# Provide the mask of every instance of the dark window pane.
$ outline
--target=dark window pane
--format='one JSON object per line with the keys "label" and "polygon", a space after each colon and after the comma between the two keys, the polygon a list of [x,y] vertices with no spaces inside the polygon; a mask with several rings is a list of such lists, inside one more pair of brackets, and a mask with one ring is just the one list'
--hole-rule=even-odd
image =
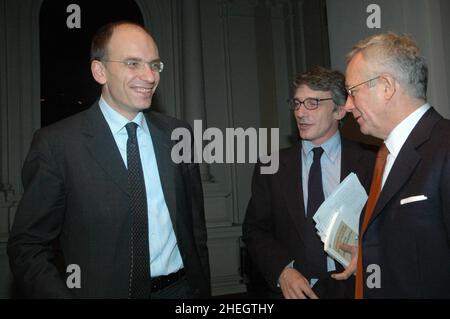
{"label": "dark window pane", "polygon": [[[128,20],[143,24],[143,18],[139,8],[134,0],[107,1],[65,0],[47,0],[42,3],[40,14],[40,44],[41,66],[41,125],[45,126],[88,108],[97,100],[101,92],[100,86],[92,77],[90,69],[90,42],[93,35],[100,26],[113,21]],[[80,7],[81,27],[70,29],[67,25],[67,19],[74,11],[67,13],[67,9],[70,4],[76,4]]]}

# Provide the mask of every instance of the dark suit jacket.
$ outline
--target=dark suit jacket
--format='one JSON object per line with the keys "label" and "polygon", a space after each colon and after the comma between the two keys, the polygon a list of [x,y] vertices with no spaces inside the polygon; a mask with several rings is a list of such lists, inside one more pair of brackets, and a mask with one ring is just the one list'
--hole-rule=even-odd
{"label": "dark suit jacket", "polygon": [[[260,164],[256,165],[252,185],[252,194],[243,226],[243,239],[247,246],[251,259],[267,282],[274,291],[281,291],[277,286],[279,277],[282,271],[291,261],[295,260],[294,267],[302,273],[306,278],[310,278],[309,272],[302,262],[305,258],[305,245],[301,229],[306,221],[302,187],[301,142],[292,147],[281,150],[279,155],[280,163],[279,171],[272,175],[260,175]],[[341,167],[341,181],[351,172],[355,172],[368,192],[374,163],[375,152],[361,145],[342,138]],[[352,290],[349,297],[353,294]]]}
{"label": "dark suit jacket", "polygon": [[[381,272],[381,288],[369,288],[364,284],[364,298],[450,298],[450,122],[442,118],[434,109],[430,109],[424,115],[410,134],[397,157],[383,188],[366,231],[363,235],[362,248],[363,263],[365,271],[370,264],[379,265]],[[413,202],[402,205],[400,200],[418,195],[427,196],[427,200]],[[373,272],[365,273],[367,279]],[[368,280],[372,282],[373,277]]]}
{"label": "dark suit jacket", "polygon": [[[109,127],[96,103],[88,110],[36,132],[23,168],[23,182],[25,190],[17,212],[8,245],[11,269],[20,288],[27,297],[40,298],[45,297],[56,298],[65,297],[88,298],[127,298],[130,272],[130,201],[127,186],[127,171]],[[171,158],[171,148],[176,142],[171,140],[171,131],[177,127],[187,127],[184,122],[151,111],[146,117],[152,137],[163,190],[185,269],[187,279],[195,294],[200,297],[210,296],[209,269],[202,187],[197,164],[174,164]],[[81,270],[81,288],[68,289],[66,285],[66,267],[71,264],[79,265]]]}

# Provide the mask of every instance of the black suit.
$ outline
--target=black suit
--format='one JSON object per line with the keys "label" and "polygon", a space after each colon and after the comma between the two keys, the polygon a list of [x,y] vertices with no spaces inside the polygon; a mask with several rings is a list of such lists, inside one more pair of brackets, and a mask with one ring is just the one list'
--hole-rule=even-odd
{"label": "black suit", "polygon": [[[130,201],[127,186],[127,171],[110,129],[97,103],[88,110],[38,131],[35,136],[23,168],[23,180],[25,191],[18,209],[8,245],[11,269],[22,291],[29,297],[127,298],[130,272],[130,234],[131,224]],[[171,148],[175,142],[171,140],[171,131],[177,127],[186,127],[186,123],[150,111],[146,118],[152,137],[164,195],[174,229],[189,284],[198,297],[207,297],[210,293],[209,268],[201,181],[197,164],[174,164],[171,158]],[[81,288],[68,289],[65,282],[66,266],[72,264],[80,265],[81,270]]]}
{"label": "black suit", "polygon": [[[397,157],[382,190],[362,240],[363,269],[366,270],[369,265],[376,264],[381,268],[381,287],[370,289],[364,285],[364,298],[450,298],[450,121],[443,119],[434,109],[430,109],[422,117],[406,140]],[[428,198],[401,204],[401,200],[422,195]],[[374,271],[365,274],[364,282]]]}
{"label": "black suit", "polygon": [[[279,155],[280,163],[279,171],[272,175],[260,175],[260,164],[256,165],[252,185],[252,196],[249,203],[245,220],[243,226],[243,238],[253,262],[259,270],[272,290],[281,292],[277,286],[280,274],[291,261],[295,260],[294,267],[307,278],[313,278],[305,262],[305,241],[302,230],[306,221],[302,185],[301,142],[292,147],[281,150]],[[351,172],[356,173],[361,182],[368,191],[374,162],[374,152],[356,143],[342,138],[341,167],[341,181]],[[336,295],[325,292],[318,297],[344,297],[341,295]],[[353,294],[352,287],[346,290],[345,297]]]}

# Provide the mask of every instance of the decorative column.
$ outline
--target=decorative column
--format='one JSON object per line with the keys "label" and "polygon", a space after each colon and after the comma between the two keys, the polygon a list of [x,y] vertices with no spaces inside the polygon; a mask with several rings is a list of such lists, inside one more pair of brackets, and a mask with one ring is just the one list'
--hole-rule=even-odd
{"label": "decorative column", "polygon": [[[200,5],[198,0],[182,0],[182,20],[183,58],[183,106],[185,119],[194,127],[194,120],[201,120],[203,125],[203,129],[207,128],[206,121],[205,90],[204,84],[203,61],[202,47],[201,26]],[[208,163],[200,163],[200,171],[202,182],[212,182],[212,177],[210,173]],[[202,157],[203,142],[202,145],[196,145],[199,161]]]}

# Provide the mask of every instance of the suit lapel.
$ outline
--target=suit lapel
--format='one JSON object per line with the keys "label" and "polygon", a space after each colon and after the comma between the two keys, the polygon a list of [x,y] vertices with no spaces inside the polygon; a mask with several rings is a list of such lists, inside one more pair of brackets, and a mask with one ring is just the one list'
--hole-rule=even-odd
{"label": "suit lapel", "polygon": [[411,143],[405,143],[391,170],[388,178],[385,183],[372,215],[371,221],[373,221],[381,212],[386,205],[397,193],[408,180],[414,171],[421,158]]}
{"label": "suit lapel", "polygon": [[84,133],[86,137],[86,145],[93,158],[97,161],[99,165],[110,177],[125,194],[129,195],[127,175],[127,171],[119,150],[109,127],[101,112],[99,105],[96,102],[86,113],[86,119],[84,129]]}
{"label": "suit lapel", "polygon": [[297,145],[291,148],[284,158],[280,158],[281,162],[280,169],[280,185],[282,192],[285,196],[285,200],[287,204],[288,210],[292,218],[295,227],[302,238],[303,236],[303,227],[306,220],[305,213],[304,200],[302,186],[301,144],[299,141]]}
{"label": "suit lapel", "polygon": [[[96,161],[112,180],[125,194],[129,195],[128,185],[127,170],[110,129],[100,110],[98,103],[95,103],[86,113],[86,119],[83,131],[86,138],[86,147]],[[167,130],[159,120],[151,113],[145,115],[149,129],[151,133],[153,145],[162,187],[164,195],[174,228],[176,228],[176,187],[177,183],[175,174],[176,168],[171,158],[171,152],[172,142],[167,134]]]}
{"label": "suit lapel", "polygon": [[396,159],[383,188],[381,192],[370,221],[369,224],[380,215],[386,205],[399,191],[407,182],[421,160],[421,155],[417,152],[417,148],[424,143],[430,138],[433,127],[442,117],[432,108],[430,108],[419,121],[405,142]]}
{"label": "suit lapel", "polygon": [[[306,221],[302,182],[302,167],[301,160],[302,154],[300,141],[296,146],[290,149],[289,151],[283,159],[280,158],[281,163],[280,170],[280,183],[282,191],[285,195],[285,199],[294,224],[300,236],[303,236],[303,226]],[[344,139],[341,140],[342,146],[341,173],[340,180],[342,181],[348,174],[356,169],[360,163],[361,152],[354,152],[353,145],[348,141]],[[358,153],[358,157],[354,155]]]}
{"label": "suit lapel", "polygon": [[177,185],[181,186],[182,181],[176,181],[178,175],[175,174],[177,168],[171,157],[171,151],[173,143],[168,134],[171,134],[170,130],[164,126],[152,112],[145,115],[152,139],[156,159],[161,183],[164,196],[175,231],[176,231],[177,191],[176,193]]}

